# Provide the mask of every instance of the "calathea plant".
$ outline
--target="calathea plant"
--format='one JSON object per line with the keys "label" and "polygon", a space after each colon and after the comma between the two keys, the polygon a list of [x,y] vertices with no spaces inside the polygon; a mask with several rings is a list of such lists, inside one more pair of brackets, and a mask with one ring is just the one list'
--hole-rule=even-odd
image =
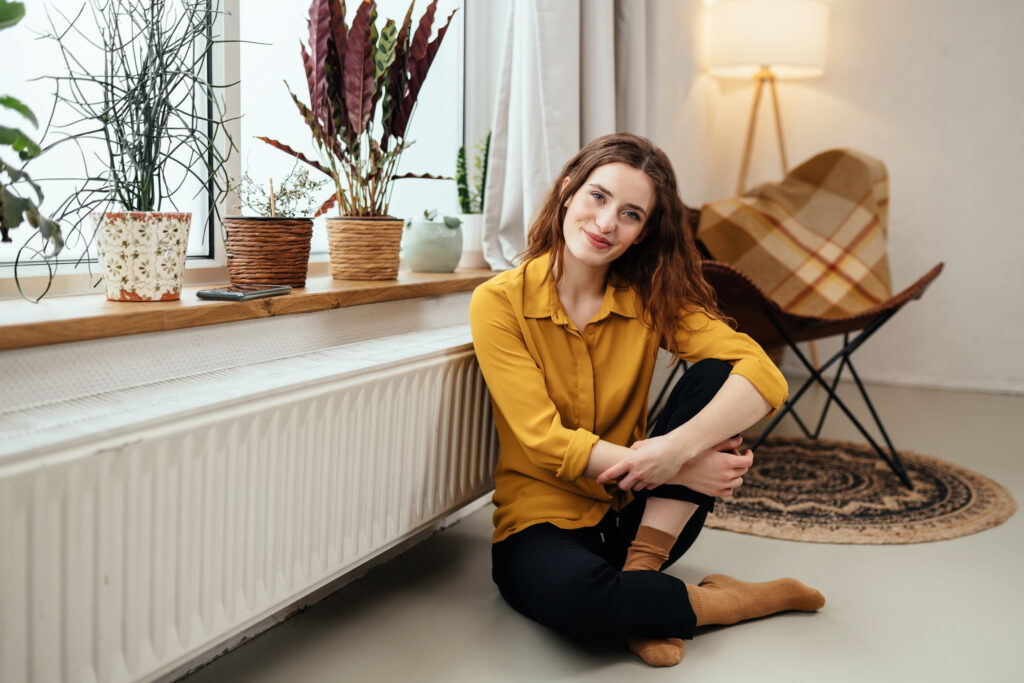
{"label": "calathea plant", "polygon": [[[368,217],[387,216],[393,180],[400,157],[411,142],[405,136],[422,85],[455,12],[430,40],[438,0],[432,0],[413,28],[411,3],[401,26],[389,18],[379,32],[376,26],[377,10],[374,0],[360,2],[349,27],[343,0],[313,0],[309,17],[309,44],[302,46],[301,53],[307,77],[309,104],[304,104],[289,88],[289,92],[310,131],[323,162],[314,160],[276,140],[265,137],[259,138],[326,174],[333,180],[334,192],[321,206],[317,216],[337,203],[339,215]],[[428,175],[406,175],[401,177],[437,177]]]}

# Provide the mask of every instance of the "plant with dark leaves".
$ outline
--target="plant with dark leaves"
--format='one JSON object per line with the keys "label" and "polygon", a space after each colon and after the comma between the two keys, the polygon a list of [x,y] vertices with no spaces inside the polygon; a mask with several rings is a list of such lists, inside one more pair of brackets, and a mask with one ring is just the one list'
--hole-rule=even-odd
{"label": "plant with dark leaves", "polygon": [[[280,142],[267,137],[259,138],[333,178],[334,191],[317,212],[319,216],[336,203],[340,216],[387,216],[396,167],[402,154],[411,143],[406,137],[410,119],[425,78],[455,12],[430,40],[438,0],[432,0],[413,29],[411,4],[400,27],[390,18],[379,32],[376,26],[377,10],[374,0],[361,1],[349,27],[346,23],[344,0],[313,0],[309,16],[309,43],[301,48],[310,102],[305,104],[289,89],[290,94],[309,129],[324,162],[314,160]],[[400,177],[434,178],[438,176],[406,174]]]}

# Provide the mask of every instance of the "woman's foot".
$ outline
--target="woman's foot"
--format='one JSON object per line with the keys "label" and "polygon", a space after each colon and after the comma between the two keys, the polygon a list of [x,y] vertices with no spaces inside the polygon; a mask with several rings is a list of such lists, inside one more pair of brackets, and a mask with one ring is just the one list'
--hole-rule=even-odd
{"label": "woman's foot", "polygon": [[[676,536],[656,528],[642,525],[638,530],[637,534],[628,551],[623,571],[658,571],[667,559],[670,551],[676,540]],[[650,666],[661,667],[673,666],[681,660],[685,652],[685,645],[680,638],[647,638],[631,637],[627,639],[627,646]]]}
{"label": "woman's foot", "polygon": [[792,578],[786,578],[760,583],[748,583],[723,575],[708,575],[698,586],[686,585],[698,626],[711,625],[727,625],[786,611],[816,611],[825,605],[825,598],[820,592]]}
{"label": "woman's foot", "polygon": [[682,659],[685,652],[685,645],[682,639],[676,638],[659,639],[630,637],[626,639],[628,647],[649,665],[656,667],[663,667],[674,666]]}

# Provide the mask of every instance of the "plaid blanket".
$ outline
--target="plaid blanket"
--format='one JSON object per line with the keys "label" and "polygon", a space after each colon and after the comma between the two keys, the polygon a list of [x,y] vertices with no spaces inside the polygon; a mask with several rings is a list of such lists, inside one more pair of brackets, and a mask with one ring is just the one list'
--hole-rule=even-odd
{"label": "plaid blanket", "polygon": [[746,275],[787,312],[824,318],[838,318],[854,315],[889,299],[892,292],[887,254],[888,182],[886,168],[879,160],[851,150],[827,150],[793,169],[781,182],[761,184],[743,196],[709,203],[702,208],[697,236],[715,259],[731,264]]}

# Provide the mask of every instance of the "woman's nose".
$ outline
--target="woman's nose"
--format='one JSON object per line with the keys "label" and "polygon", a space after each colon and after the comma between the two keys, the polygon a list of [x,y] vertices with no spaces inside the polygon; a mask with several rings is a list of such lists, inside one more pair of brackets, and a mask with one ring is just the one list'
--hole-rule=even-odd
{"label": "woman's nose", "polygon": [[602,232],[606,233],[611,232],[615,228],[617,217],[617,212],[610,207],[608,207],[598,212],[595,221],[596,227]]}

